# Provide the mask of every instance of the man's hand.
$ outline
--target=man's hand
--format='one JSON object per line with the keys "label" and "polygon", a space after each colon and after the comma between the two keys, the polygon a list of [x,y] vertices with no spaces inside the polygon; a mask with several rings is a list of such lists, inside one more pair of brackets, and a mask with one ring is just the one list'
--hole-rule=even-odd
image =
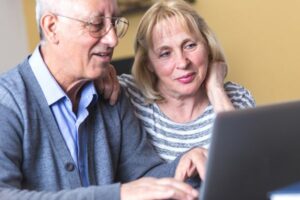
{"label": "man's hand", "polygon": [[188,178],[192,177],[198,173],[201,179],[204,180],[205,178],[206,165],[207,157],[207,150],[203,148],[198,147],[192,149],[184,154],[181,158],[176,169],[175,175],[175,179],[182,181],[186,180]]}
{"label": "man's hand", "polygon": [[102,94],[104,98],[104,99],[109,100],[110,104],[110,105],[114,105],[116,102],[118,98],[120,90],[120,85],[117,76],[116,71],[112,65],[109,65],[107,71],[104,76],[101,77],[95,80],[94,82],[99,94]]}
{"label": "man's hand", "polygon": [[170,199],[191,200],[196,199],[198,195],[198,191],[194,189],[189,185],[173,178],[165,178],[159,179],[147,177],[148,178],[142,178],[135,181],[124,184],[121,185],[121,200],[142,200],[165,199]]}

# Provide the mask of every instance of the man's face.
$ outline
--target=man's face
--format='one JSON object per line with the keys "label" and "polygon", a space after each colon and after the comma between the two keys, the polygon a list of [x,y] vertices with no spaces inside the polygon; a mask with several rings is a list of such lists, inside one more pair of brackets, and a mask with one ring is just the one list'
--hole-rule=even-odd
{"label": "man's face", "polygon": [[110,24],[110,19],[100,17],[111,17],[116,15],[116,0],[77,0],[72,2],[71,6],[67,7],[64,12],[59,14],[70,17],[69,18],[58,15],[57,33],[59,40],[57,50],[58,48],[57,56],[60,64],[63,68],[62,73],[67,76],[76,79],[88,79],[90,80],[95,79],[103,75],[112,58],[114,47],[118,44],[118,39],[113,28],[112,28],[104,35],[100,37],[94,37],[89,31],[89,27],[86,23],[70,19],[72,18],[96,24],[103,22],[107,25]]}

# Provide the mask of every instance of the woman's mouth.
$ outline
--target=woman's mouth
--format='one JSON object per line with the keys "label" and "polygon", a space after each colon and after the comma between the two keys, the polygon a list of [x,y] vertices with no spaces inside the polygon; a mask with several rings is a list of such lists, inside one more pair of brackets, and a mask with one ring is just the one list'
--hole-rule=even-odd
{"label": "woman's mouth", "polygon": [[191,73],[187,74],[176,79],[177,80],[181,83],[186,84],[187,84],[193,81],[195,77],[195,73]]}

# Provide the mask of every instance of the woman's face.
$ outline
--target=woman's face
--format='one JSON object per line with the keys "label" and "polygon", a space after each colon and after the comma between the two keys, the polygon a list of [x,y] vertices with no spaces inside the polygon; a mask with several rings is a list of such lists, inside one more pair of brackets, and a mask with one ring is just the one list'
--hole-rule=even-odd
{"label": "woman's face", "polygon": [[149,68],[158,76],[158,89],[162,96],[176,98],[183,98],[195,95],[204,81],[208,70],[208,57],[205,45],[200,42],[199,38],[185,30],[172,19],[167,29],[163,29],[166,27],[166,23],[159,23],[155,25],[152,36],[153,48],[150,49],[148,54],[150,62]]}

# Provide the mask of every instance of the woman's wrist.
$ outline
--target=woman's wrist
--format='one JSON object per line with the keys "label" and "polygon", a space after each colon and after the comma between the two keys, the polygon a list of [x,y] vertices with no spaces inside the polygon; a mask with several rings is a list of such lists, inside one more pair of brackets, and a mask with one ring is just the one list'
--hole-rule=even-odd
{"label": "woman's wrist", "polygon": [[224,88],[225,87],[213,87],[215,88],[208,91],[207,92],[208,97],[216,113],[224,111],[227,111],[234,110],[234,107],[227,94]]}

